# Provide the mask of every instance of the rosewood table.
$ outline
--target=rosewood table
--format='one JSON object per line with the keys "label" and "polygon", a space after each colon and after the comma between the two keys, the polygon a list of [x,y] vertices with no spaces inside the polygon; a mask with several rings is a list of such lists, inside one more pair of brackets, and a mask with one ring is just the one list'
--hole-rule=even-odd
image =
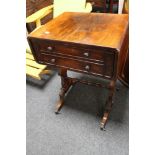
{"label": "rosewood table", "polygon": [[[36,61],[41,64],[44,64],[55,67],[59,69],[59,74],[61,77],[61,83],[62,87],[59,95],[60,99],[58,102],[56,110],[57,115],[64,104],[64,96],[71,86],[77,82],[80,82],[85,84],[98,86],[103,87],[109,89],[109,94],[105,105],[105,109],[103,113],[103,118],[101,119],[100,128],[102,129],[104,128],[110,113],[112,107],[113,101],[113,97],[115,89],[115,84],[117,79],[118,73],[120,67],[119,64],[120,60],[119,59],[121,54],[128,43],[128,14],[115,14],[93,13],[77,13],[65,12],[56,18],[50,21],[38,29],[29,34],[28,39],[30,46]],[[67,70],[78,72],[101,77],[109,80],[109,83],[104,85],[99,83],[93,83],[89,81],[84,81],[76,78],[72,78],[67,76]]]}

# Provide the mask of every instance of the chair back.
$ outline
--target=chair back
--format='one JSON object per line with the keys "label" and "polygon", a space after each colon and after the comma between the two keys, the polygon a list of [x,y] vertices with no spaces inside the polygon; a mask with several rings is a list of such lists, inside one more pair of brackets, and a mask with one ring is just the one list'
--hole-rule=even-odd
{"label": "chair back", "polygon": [[83,12],[84,8],[85,10],[86,4],[86,0],[54,0],[54,4],[53,2],[54,6],[53,15],[54,18],[63,13],[64,12]]}

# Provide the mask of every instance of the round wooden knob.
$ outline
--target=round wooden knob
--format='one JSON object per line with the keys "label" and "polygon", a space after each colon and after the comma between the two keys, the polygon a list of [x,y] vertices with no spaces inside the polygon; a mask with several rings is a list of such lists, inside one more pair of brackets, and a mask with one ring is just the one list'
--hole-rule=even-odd
{"label": "round wooden knob", "polygon": [[86,70],[89,70],[90,68],[89,64],[88,66],[87,64],[85,67]]}
{"label": "round wooden knob", "polygon": [[90,53],[86,52],[85,51],[84,56],[88,56],[87,57],[90,55],[88,54]]}
{"label": "round wooden knob", "polygon": [[52,49],[53,51],[53,47],[50,46],[46,48],[51,51]]}
{"label": "round wooden knob", "polygon": [[52,60],[51,58],[51,62],[54,63],[55,61],[54,57]]}

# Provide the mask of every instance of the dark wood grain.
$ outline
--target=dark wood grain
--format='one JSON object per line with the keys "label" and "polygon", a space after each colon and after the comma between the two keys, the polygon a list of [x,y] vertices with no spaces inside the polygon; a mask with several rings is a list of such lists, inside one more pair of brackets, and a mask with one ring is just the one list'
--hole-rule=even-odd
{"label": "dark wood grain", "polygon": [[118,50],[119,52],[125,34],[128,27],[128,15],[124,14],[117,15],[115,14],[92,13],[72,13],[66,12],[57,17],[46,24],[39,29],[33,32],[28,36],[31,37],[40,38],[42,39],[55,40],[80,44],[92,45],[97,46],[113,48]]}
{"label": "dark wood grain", "polygon": [[128,48],[126,52],[123,52],[124,54],[122,58],[123,62],[122,60],[122,65],[121,66],[119,76],[118,76],[120,81],[126,86],[129,87],[129,50]]}
{"label": "dark wood grain", "polygon": [[[60,70],[60,74],[62,82],[62,86],[60,94],[60,99],[57,105],[56,113],[58,113],[64,104],[64,96],[70,86],[77,82],[81,81],[74,78],[74,79],[67,76],[67,70],[72,70],[78,72],[92,75],[101,77],[110,80],[109,84],[105,87],[109,89],[109,94],[106,102],[105,111],[101,123],[101,129],[104,128],[110,113],[112,106],[113,99],[113,95],[115,90],[115,85],[118,75],[121,71],[122,68],[121,63],[121,57],[123,57],[123,52],[128,46],[128,15],[105,14],[93,13],[72,13],[66,12],[56,18],[30,34],[29,33],[28,39],[31,49],[33,53],[34,57],[38,63],[45,64],[51,66],[56,67]],[[82,81],[80,83],[91,84],[90,82]],[[96,84],[97,87],[102,85]]]}
{"label": "dark wood grain", "polygon": [[[43,8],[47,6],[52,5],[52,1],[50,0],[26,0],[26,17],[27,17],[38,11]],[[27,30],[29,33],[33,31],[36,27],[35,23],[26,23]],[[43,24],[47,23],[51,18],[52,20],[52,14],[53,13],[49,14],[45,17],[41,19],[42,24]]]}
{"label": "dark wood grain", "polygon": [[[123,49],[120,56],[120,61],[119,76],[118,74],[119,79],[125,86],[129,87],[129,43],[128,45],[129,39],[129,31],[127,31],[126,37],[127,38],[123,41],[127,43],[124,43],[124,46],[122,46]],[[130,1],[126,0],[124,2],[123,12],[122,13],[128,14],[129,10],[129,2]]]}

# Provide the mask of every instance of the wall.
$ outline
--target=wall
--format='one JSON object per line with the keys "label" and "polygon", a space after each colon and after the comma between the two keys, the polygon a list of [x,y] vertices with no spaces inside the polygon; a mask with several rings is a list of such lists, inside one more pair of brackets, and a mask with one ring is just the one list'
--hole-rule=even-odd
{"label": "wall", "polygon": [[[26,16],[28,16],[40,9],[53,3],[53,0],[26,0]],[[103,0],[87,0],[87,2],[93,2],[95,6],[99,6],[102,7],[103,5]]]}

